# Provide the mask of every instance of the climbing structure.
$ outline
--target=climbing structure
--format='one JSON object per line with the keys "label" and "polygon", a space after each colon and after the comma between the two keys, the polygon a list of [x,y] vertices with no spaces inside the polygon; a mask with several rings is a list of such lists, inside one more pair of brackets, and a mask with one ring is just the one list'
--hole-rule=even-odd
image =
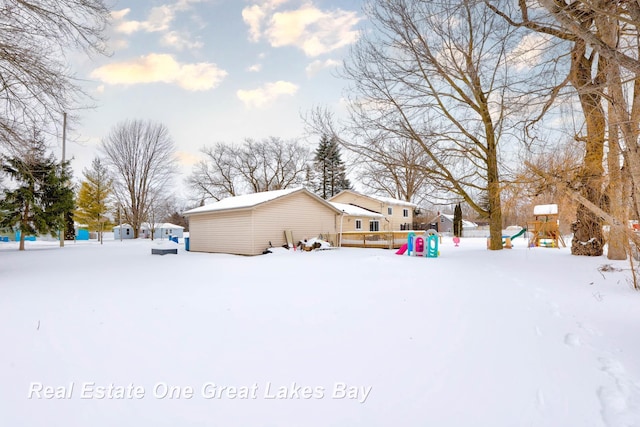
{"label": "climbing structure", "polygon": [[566,246],[559,229],[558,205],[554,204],[547,205],[538,205],[534,207],[534,220],[529,222],[527,228],[530,233],[529,246],[558,247],[560,243],[564,248]]}

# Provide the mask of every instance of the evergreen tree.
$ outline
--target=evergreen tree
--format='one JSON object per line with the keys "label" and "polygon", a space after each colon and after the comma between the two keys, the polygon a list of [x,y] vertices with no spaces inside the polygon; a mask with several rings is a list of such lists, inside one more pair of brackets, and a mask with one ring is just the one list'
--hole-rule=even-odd
{"label": "evergreen tree", "polygon": [[100,242],[102,243],[104,226],[107,221],[106,215],[109,210],[109,206],[108,202],[112,192],[113,181],[110,177],[107,167],[103,164],[99,158],[95,158],[92,163],[91,168],[83,171],[84,179],[81,184],[78,194],[77,207],[75,214],[78,221],[84,224],[88,225],[89,229],[98,232]]}
{"label": "evergreen tree", "polygon": [[346,168],[341,156],[340,149],[336,138],[330,138],[326,135],[323,135],[315,152],[314,165],[317,178],[316,184],[314,188],[314,192],[325,199],[327,199],[339,193],[340,191],[351,188],[351,184],[346,177]]}
{"label": "evergreen tree", "polygon": [[24,250],[24,239],[27,234],[42,234],[49,233],[54,237],[65,225],[64,216],[73,210],[74,204],[73,190],[67,185],[71,176],[67,162],[61,166],[56,163],[54,156],[47,156],[45,145],[36,133],[31,149],[23,155],[4,159],[2,163],[2,169],[15,184],[12,190],[5,190],[4,197],[0,202],[0,211],[4,213],[0,220],[0,228],[17,228],[20,232],[20,241],[19,250]]}
{"label": "evergreen tree", "polygon": [[462,235],[463,222],[462,221],[462,213],[460,204],[459,203],[455,206],[454,210],[453,225],[453,230],[454,236],[459,237],[463,236]]}

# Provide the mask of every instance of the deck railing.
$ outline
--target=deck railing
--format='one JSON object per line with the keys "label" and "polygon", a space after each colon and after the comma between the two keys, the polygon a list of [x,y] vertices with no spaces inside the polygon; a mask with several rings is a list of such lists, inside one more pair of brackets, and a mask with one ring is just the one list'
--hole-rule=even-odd
{"label": "deck railing", "polygon": [[377,248],[394,249],[398,249],[401,245],[407,242],[408,234],[412,231],[393,231],[361,232],[342,232],[341,247]]}

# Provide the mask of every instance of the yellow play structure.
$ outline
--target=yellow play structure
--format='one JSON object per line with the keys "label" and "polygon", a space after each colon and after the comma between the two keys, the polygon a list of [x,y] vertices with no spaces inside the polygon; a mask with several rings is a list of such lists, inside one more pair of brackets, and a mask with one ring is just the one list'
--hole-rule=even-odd
{"label": "yellow play structure", "polygon": [[566,246],[559,229],[559,221],[558,208],[557,204],[551,204],[547,205],[536,205],[534,208],[534,220],[528,223],[527,228],[530,233],[529,247],[555,247],[559,248],[559,244],[566,248]]}

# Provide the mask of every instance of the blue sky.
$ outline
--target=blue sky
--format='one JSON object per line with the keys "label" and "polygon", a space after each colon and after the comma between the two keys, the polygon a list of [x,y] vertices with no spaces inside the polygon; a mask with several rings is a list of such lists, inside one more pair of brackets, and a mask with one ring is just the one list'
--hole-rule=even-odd
{"label": "blue sky", "polygon": [[[118,0],[113,7],[113,22],[109,32],[111,57],[79,58],[75,67],[78,77],[86,80],[85,88],[93,96],[95,108],[82,112],[81,119],[67,145],[67,158],[74,157],[73,168],[78,176],[98,153],[97,148],[112,126],[126,119],[150,119],[166,125],[176,143],[182,172],[187,173],[198,158],[199,147],[217,142],[239,143],[245,138],[260,139],[271,135],[285,139],[304,137],[304,125],[299,115],[318,105],[327,106],[339,114],[343,107],[342,100],[346,83],[334,75],[351,46],[358,39],[363,23],[360,0],[158,0],[148,1]],[[313,148],[318,142],[312,139],[308,142]]]}

